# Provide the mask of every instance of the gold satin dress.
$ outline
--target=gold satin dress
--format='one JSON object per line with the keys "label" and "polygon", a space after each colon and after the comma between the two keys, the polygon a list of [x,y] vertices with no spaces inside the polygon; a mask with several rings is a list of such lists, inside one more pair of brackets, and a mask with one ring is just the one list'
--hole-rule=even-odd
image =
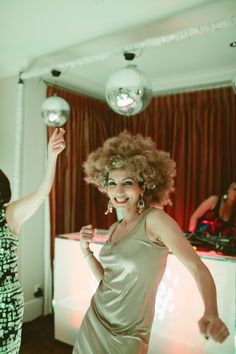
{"label": "gold satin dress", "polygon": [[168,249],[164,245],[160,246],[150,241],[146,234],[145,227],[147,214],[153,209],[148,207],[143,213],[132,229],[120,240],[116,242],[112,242],[112,234],[100,251],[99,259],[104,269],[104,276],[91,300],[91,303],[83,320],[76,339],[73,354],[146,354],[148,350],[149,339],[154,315],[156,292],[164,272],[168,253]]}

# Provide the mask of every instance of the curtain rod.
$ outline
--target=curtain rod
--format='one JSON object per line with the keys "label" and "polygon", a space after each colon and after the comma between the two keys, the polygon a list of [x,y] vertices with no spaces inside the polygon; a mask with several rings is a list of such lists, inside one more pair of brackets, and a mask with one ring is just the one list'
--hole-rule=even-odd
{"label": "curtain rod", "polygon": [[[153,97],[158,97],[162,96],[179,94],[186,93],[190,93],[215,89],[230,87],[232,87],[232,85],[231,81],[224,81],[224,82],[212,84],[205,84],[197,86],[191,86],[182,88],[170,89],[162,90],[158,91],[158,90],[153,92]],[[44,83],[45,85],[49,85],[56,88],[65,90],[65,91],[80,95],[84,97],[88,97],[88,96],[94,99],[98,100],[102,102],[106,102],[104,96],[104,99],[93,95],[91,93],[81,92],[74,87],[64,86],[64,84],[60,84],[51,82],[48,80],[40,79],[40,82]]]}
{"label": "curtain rod", "polygon": [[154,97],[169,95],[179,94],[184,93],[189,93],[194,92],[205,91],[215,89],[230,87],[232,87],[232,85],[231,81],[224,81],[224,82],[212,84],[205,84],[193,86],[185,87],[183,88],[169,89],[157,91],[154,92]]}

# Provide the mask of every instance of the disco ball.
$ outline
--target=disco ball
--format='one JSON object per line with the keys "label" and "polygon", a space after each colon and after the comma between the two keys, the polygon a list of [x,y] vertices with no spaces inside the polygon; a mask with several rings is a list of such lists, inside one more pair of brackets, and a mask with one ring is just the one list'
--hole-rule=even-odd
{"label": "disco ball", "polygon": [[65,124],[67,121],[69,117],[70,112],[70,108],[68,104],[65,100],[60,97],[56,96],[52,96],[44,100],[44,101],[41,108],[41,115],[44,121],[44,123],[48,125],[48,126],[59,127]]}
{"label": "disco ball", "polygon": [[236,94],[236,75],[232,81],[232,87],[235,94]]}
{"label": "disco ball", "polygon": [[152,92],[151,83],[142,71],[138,69],[135,65],[129,65],[124,68],[117,71],[110,76],[107,82],[105,92],[106,100],[111,109],[117,113],[121,115],[130,116],[137,114],[141,112],[147,107],[151,100],[152,96]]}

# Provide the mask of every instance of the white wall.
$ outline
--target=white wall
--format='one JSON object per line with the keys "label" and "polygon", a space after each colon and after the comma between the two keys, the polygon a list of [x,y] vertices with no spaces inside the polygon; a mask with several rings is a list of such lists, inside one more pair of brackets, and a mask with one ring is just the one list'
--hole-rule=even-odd
{"label": "white wall", "polygon": [[[34,191],[40,183],[45,169],[46,149],[46,127],[40,117],[40,108],[45,96],[46,86],[37,79],[25,81],[24,86],[24,103],[23,101],[24,113],[23,146],[22,153],[21,195],[25,195]],[[36,299],[33,294],[35,289],[35,285],[40,285],[44,288],[44,208],[42,205],[35,215],[28,221],[24,225],[20,236],[19,255],[19,273],[24,292],[25,302],[25,321],[30,320],[42,314],[42,299]],[[14,178],[16,124],[17,84],[18,79],[14,76],[0,80],[0,167],[8,176],[13,188]]]}
{"label": "white wall", "polygon": [[14,143],[15,137],[15,126],[16,108],[17,86],[17,77],[11,77],[7,79],[0,79],[0,165],[2,170],[8,175],[10,179],[13,178],[15,157],[14,154],[15,147]]}

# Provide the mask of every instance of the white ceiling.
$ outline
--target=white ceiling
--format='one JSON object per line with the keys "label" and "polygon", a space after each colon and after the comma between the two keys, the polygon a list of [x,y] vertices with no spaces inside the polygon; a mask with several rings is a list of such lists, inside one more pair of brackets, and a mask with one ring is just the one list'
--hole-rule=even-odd
{"label": "white ceiling", "polygon": [[[236,0],[80,0],[0,0],[0,78],[20,73],[25,80],[36,77],[103,99],[106,80],[114,71],[127,65],[123,55],[124,51],[131,51],[137,55],[133,62],[150,77],[155,95],[173,92],[190,91],[194,87],[228,86],[236,74],[236,47],[230,47],[230,43],[236,40]],[[52,69],[58,69],[62,72],[59,78],[54,78],[50,73]]]}

